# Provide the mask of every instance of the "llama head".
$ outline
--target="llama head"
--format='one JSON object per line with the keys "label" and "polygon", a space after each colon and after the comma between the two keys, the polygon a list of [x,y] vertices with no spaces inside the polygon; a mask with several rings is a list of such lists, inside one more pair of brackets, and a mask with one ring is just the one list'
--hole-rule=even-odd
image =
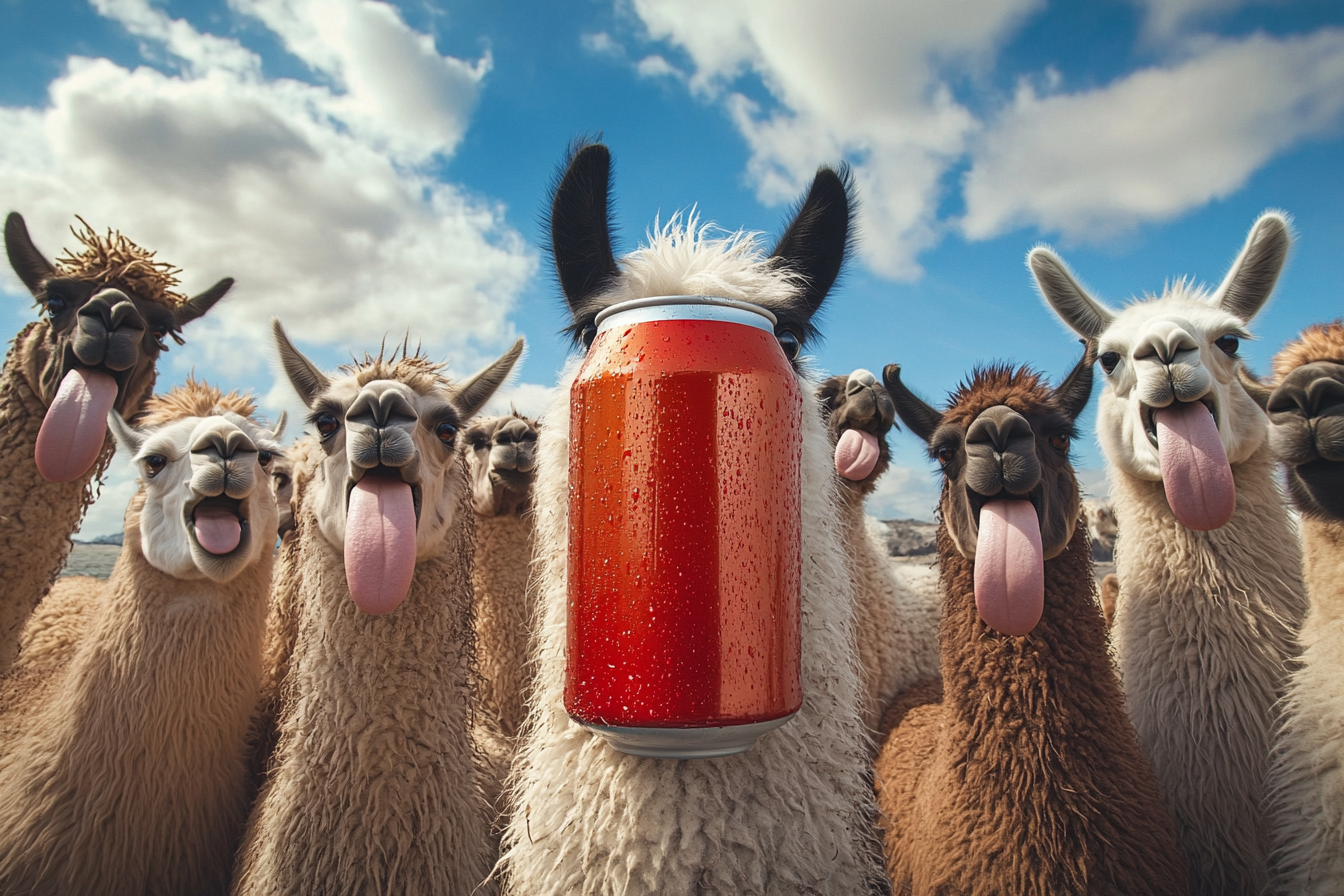
{"label": "llama head", "polygon": [[1065,323],[1085,338],[1098,340],[1098,356],[1106,379],[1098,410],[1098,438],[1110,463],[1132,478],[1163,482],[1176,519],[1191,529],[1213,529],[1227,522],[1236,503],[1230,467],[1247,460],[1266,440],[1266,418],[1238,380],[1238,341],[1250,337],[1246,326],[1269,298],[1291,244],[1288,223],[1283,215],[1269,211],[1256,221],[1242,250],[1218,289],[1211,295],[1181,279],[1169,285],[1162,296],[1136,301],[1117,312],[1092,299],[1054,252],[1040,246],[1028,254],[1028,264],[1045,299]]}
{"label": "llama head", "polygon": [[327,377],[292,345],[278,321],[272,322],[283,368],[293,386],[310,411],[308,422],[314,428],[322,450],[304,496],[313,508],[322,537],[343,554],[352,597],[361,610],[376,614],[395,610],[407,593],[416,562],[436,554],[453,524],[467,485],[457,445],[459,432],[504,382],[524,349],[521,338],[499,359],[459,385],[442,376],[442,366],[402,346],[400,357],[366,357],[362,363],[342,367],[340,376]]}
{"label": "llama head", "polygon": [[278,510],[278,525],[277,534],[282,540],[295,529],[293,507],[294,481],[292,460],[283,456],[274,458],[271,468],[271,483]]}
{"label": "llama head", "polygon": [[852,178],[847,168],[820,168],[770,256],[760,251],[757,233],[738,232],[719,239],[712,236],[713,226],[701,226],[693,212],[684,221],[679,214],[649,233],[649,244],[618,260],[614,256],[609,214],[610,154],[603,144],[579,144],[573,149],[552,193],[550,220],[550,240],[558,278],[572,317],[567,333],[586,349],[596,336],[595,318],[604,308],[631,299],[671,295],[706,295],[740,300],[762,306],[777,316],[776,334],[787,358],[796,365],[802,349],[817,336],[815,316],[837,278],[850,249],[850,221],[854,204]]}
{"label": "llama head", "polygon": [[255,408],[249,399],[234,392],[224,396],[218,389],[189,379],[165,395],[150,397],[136,426],[128,423],[116,410],[110,413],[109,424],[120,445],[133,457],[145,498],[139,521],[139,546],[145,558],[154,567],[181,580],[205,578],[227,583],[274,548],[277,528],[277,507],[267,471],[281,450],[277,440],[284,426],[283,418],[270,430],[251,418]]}
{"label": "llama head", "polygon": [[509,415],[483,418],[473,423],[464,433],[468,472],[471,481],[473,506],[477,514],[484,517],[518,515],[529,508],[535,472],[537,440],[537,422],[513,411]]}
{"label": "llama head", "polygon": [[137,412],[153,387],[157,359],[171,337],[181,345],[180,331],[186,324],[206,313],[234,283],[228,277],[192,299],[175,292],[177,271],[119,234],[100,236],[87,226],[74,233],[85,249],[59,258],[54,265],[34,246],[22,217],[17,212],[9,214],[5,227],[6,250],[13,269],[41,307],[47,327],[26,366],[31,385],[48,407],[34,456],[40,473],[54,482],[72,481],[83,476],[99,455],[104,441],[107,411],[114,409],[127,417]]}
{"label": "llama head", "polygon": [[889,466],[889,449],[885,437],[895,423],[895,407],[888,392],[872,373],[864,369],[856,369],[848,375],[831,376],[819,386],[817,392],[831,439],[836,448],[836,467],[846,487],[861,495],[867,495],[873,491],[878,480]]}
{"label": "llama head", "polygon": [[1043,563],[1061,553],[1071,540],[1080,517],[1079,488],[1068,456],[1077,418],[1089,399],[1092,383],[1093,347],[1090,343],[1081,360],[1059,386],[1052,390],[1032,370],[996,365],[979,369],[952,394],[948,407],[940,413],[917,397],[901,381],[899,364],[884,368],[884,382],[902,422],[927,444],[930,457],[938,462],[944,474],[940,513],[958,553],[976,564],[976,600],[985,623],[1006,634],[1027,634],[1041,617],[1044,588]]}
{"label": "llama head", "polygon": [[1344,520],[1344,322],[1337,321],[1331,324],[1311,326],[1279,352],[1273,363],[1275,385],[1272,391],[1244,375],[1243,380],[1249,392],[1263,405],[1270,419],[1270,444],[1278,460],[1285,465],[1289,495],[1298,511],[1306,516],[1326,520]]}

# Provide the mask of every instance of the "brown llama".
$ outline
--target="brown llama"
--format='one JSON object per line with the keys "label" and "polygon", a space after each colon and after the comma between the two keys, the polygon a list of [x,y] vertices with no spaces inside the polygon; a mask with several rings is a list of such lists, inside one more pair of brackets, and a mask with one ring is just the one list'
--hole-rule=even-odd
{"label": "brown llama", "polygon": [[947,411],[935,411],[905,388],[893,363],[883,378],[904,424],[926,442],[944,472],[938,543],[943,593],[942,682],[924,682],[898,697],[883,722],[890,730],[875,766],[875,784],[886,832],[887,869],[898,893],[1063,896],[1070,894],[1186,894],[1186,869],[1154,775],[1139,747],[1108,652],[1076,480],[1067,456],[1076,421],[1091,394],[1093,353],[1090,348],[1064,382],[1052,392],[1035,372],[1001,366],[980,369],[952,395]]}
{"label": "brown llama", "polygon": [[1274,358],[1274,391],[1248,383],[1248,391],[1266,408],[1270,419],[1270,445],[1285,470],[1289,496],[1300,516],[1303,547],[1303,572],[1311,605],[1301,631],[1302,654],[1289,679],[1266,781],[1271,852],[1269,893],[1279,896],[1333,896],[1344,891],[1344,753],[1339,734],[1344,723],[1344,704],[1338,689],[1344,677],[1344,322],[1309,327]]}
{"label": "brown llama", "polygon": [[12,664],[26,620],[59,575],[71,546],[70,537],[94,496],[94,485],[111,458],[114,442],[107,434],[106,414],[112,408],[128,419],[139,412],[154,388],[156,360],[171,338],[181,344],[181,329],[208,311],[233,285],[227,278],[192,299],[174,291],[177,271],[117,233],[100,236],[87,227],[74,233],[83,248],[50,262],[33,244],[21,215],[11,212],[5,223],[5,244],[11,266],[42,309],[43,317],[25,326],[14,339],[0,375],[0,500],[0,674]]}
{"label": "brown llama", "polygon": [[[141,472],[141,486],[126,512],[125,543],[111,576],[83,595],[77,643],[54,651],[32,637],[0,686],[0,892],[32,894],[171,893],[224,894],[252,790],[246,762],[246,738],[260,674],[260,649],[276,532],[276,507],[265,469],[277,447],[275,433],[253,422],[250,400],[189,381],[186,386],[150,400],[138,428],[112,417],[113,430]],[[33,621],[59,619],[43,602]]]}
{"label": "brown llama", "polygon": [[474,523],[459,432],[501,384],[523,351],[521,338],[502,358],[467,380],[450,383],[440,365],[407,350],[389,359],[368,357],[329,377],[294,348],[277,321],[274,330],[286,376],[306,405],[320,444],[313,473],[296,490],[295,634],[280,695],[276,745],[235,866],[234,894],[367,893],[433,894],[491,892],[486,880],[497,853],[472,730],[474,640],[471,624],[471,551]]}

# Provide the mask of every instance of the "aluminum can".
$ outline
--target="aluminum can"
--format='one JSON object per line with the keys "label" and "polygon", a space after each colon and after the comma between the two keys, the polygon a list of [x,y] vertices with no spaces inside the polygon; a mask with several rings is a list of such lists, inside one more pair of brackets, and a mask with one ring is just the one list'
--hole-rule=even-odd
{"label": "aluminum can", "polygon": [[748,750],[762,734],[786,722],[801,707],[801,390],[774,334],[775,317],[764,308],[733,300],[701,296],[672,296],[621,302],[598,315],[596,336],[571,389],[569,476],[568,619],[565,707],[571,716],[624,752],[672,759],[720,756]]}

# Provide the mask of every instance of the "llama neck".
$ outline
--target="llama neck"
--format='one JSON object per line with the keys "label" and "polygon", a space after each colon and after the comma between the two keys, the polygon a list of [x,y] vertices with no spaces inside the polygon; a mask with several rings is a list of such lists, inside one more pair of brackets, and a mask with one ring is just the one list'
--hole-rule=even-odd
{"label": "llama neck", "polygon": [[[1080,712],[1086,711],[1098,732],[1127,730],[1122,697],[1109,657],[1105,628],[1095,594],[1095,584],[1085,530],[1080,522],[1064,552],[1045,563],[1045,594],[1042,618],[1029,636],[1009,637],[991,631],[979,617],[974,598],[974,564],[957,550],[945,523],[938,527],[939,560],[942,568],[943,618],[939,634],[944,684],[944,703],[958,727],[971,744],[1011,738],[1015,746],[1005,745],[998,753],[1008,765],[1037,762],[1048,753],[1022,748],[1021,737],[1038,738],[1043,749],[1048,742],[1073,744]],[[1052,761],[1073,764],[1082,773],[1096,757],[1085,757],[1074,751],[1072,756],[1052,757]]]}
{"label": "llama neck", "polygon": [[1303,648],[1310,646],[1316,639],[1317,632],[1344,616],[1344,521],[1314,519],[1303,516],[1301,523],[1305,582],[1312,605],[1302,631]]}
{"label": "llama neck", "polygon": [[[298,625],[272,773],[254,813],[239,861],[236,892],[371,890],[470,892],[485,878],[491,864],[489,812],[480,788],[470,728],[473,654],[470,577],[472,510],[464,503],[438,554],[417,563],[408,595],[396,611],[377,617],[359,612],[349,594],[342,555],[325,540],[310,509],[302,509],[299,530],[301,563]],[[370,825],[378,825],[379,837],[369,838]]]}
{"label": "llama neck", "polygon": [[24,623],[64,566],[71,544],[70,539],[93,496],[90,482],[106,468],[115,446],[109,434],[98,460],[84,478],[68,483],[53,483],[40,476],[34,460],[35,445],[47,408],[37,391],[41,370],[38,360],[47,354],[38,350],[46,338],[46,322],[30,323],[18,336],[0,374],[0,467],[0,554],[0,666],[0,673],[9,667],[15,657]]}
{"label": "llama neck", "polygon": [[[259,652],[270,572],[270,555],[228,583],[178,580],[150,566],[139,550],[137,501],[127,513],[127,541],[106,587],[103,605],[47,703],[24,726],[24,733],[9,752],[9,774],[0,776],[0,802],[21,807],[22,820],[8,819],[16,867],[47,868],[53,855],[83,857],[60,874],[72,891],[221,892],[246,812],[249,785],[243,751],[260,672]],[[110,850],[106,834],[116,830],[118,848]]]}
{"label": "llama neck", "polygon": [[501,732],[508,737],[516,736],[523,719],[532,604],[527,591],[530,572],[532,525],[531,514],[477,517],[475,557],[472,574],[475,605],[473,618],[476,635],[481,707],[486,714],[498,720]]}

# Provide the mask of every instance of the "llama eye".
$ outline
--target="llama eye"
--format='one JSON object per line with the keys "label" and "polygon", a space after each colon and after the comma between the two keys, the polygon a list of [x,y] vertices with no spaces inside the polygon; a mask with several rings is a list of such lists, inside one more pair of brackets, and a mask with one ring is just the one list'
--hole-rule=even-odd
{"label": "llama eye", "polygon": [[282,490],[287,487],[290,481],[290,477],[283,473],[278,472],[273,474],[273,478],[276,488]]}
{"label": "llama eye", "polygon": [[273,459],[273,454],[269,451],[261,450],[258,454],[258,460],[261,466],[265,467],[270,465]]}
{"label": "llama eye", "polygon": [[147,477],[152,478],[162,471],[166,465],[166,457],[158,455],[151,455],[143,459]]}
{"label": "llama eye", "polygon": [[50,296],[46,299],[45,306],[49,318],[54,319],[58,317],[68,308],[68,304],[66,300],[58,297]]}
{"label": "llama eye", "polygon": [[945,446],[937,449],[935,455],[940,465],[945,466],[955,457],[955,451],[950,447]]}
{"label": "llama eye", "polygon": [[1109,351],[1100,355],[1099,360],[1104,371],[1108,375],[1112,373],[1120,361],[1120,356],[1118,352]]}
{"label": "llama eye", "polygon": [[1050,443],[1054,448],[1062,453],[1067,453],[1070,445],[1070,438],[1066,435],[1061,434],[1050,437]]}
{"label": "llama eye", "polygon": [[1235,355],[1239,347],[1239,338],[1231,334],[1227,334],[1215,340],[1214,344],[1223,352],[1230,356]]}
{"label": "llama eye", "polygon": [[776,336],[780,346],[786,358],[790,361],[796,360],[801,350],[801,342],[799,338],[793,331],[785,329],[778,332]]}
{"label": "llama eye", "polygon": [[316,416],[313,421],[323,441],[330,437],[340,428],[340,424],[334,415],[324,412]]}
{"label": "llama eye", "polygon": [[450,423],[445,422],[437,425],[435,432],[441,442],[447,446],[452,446],[455,441],[458,428]]}
{"label": "llama eye", "polygon": [[585,350],[589,349],[595,339],[597,331],[596,327],[590,324],[581,331],[580,338]]}

